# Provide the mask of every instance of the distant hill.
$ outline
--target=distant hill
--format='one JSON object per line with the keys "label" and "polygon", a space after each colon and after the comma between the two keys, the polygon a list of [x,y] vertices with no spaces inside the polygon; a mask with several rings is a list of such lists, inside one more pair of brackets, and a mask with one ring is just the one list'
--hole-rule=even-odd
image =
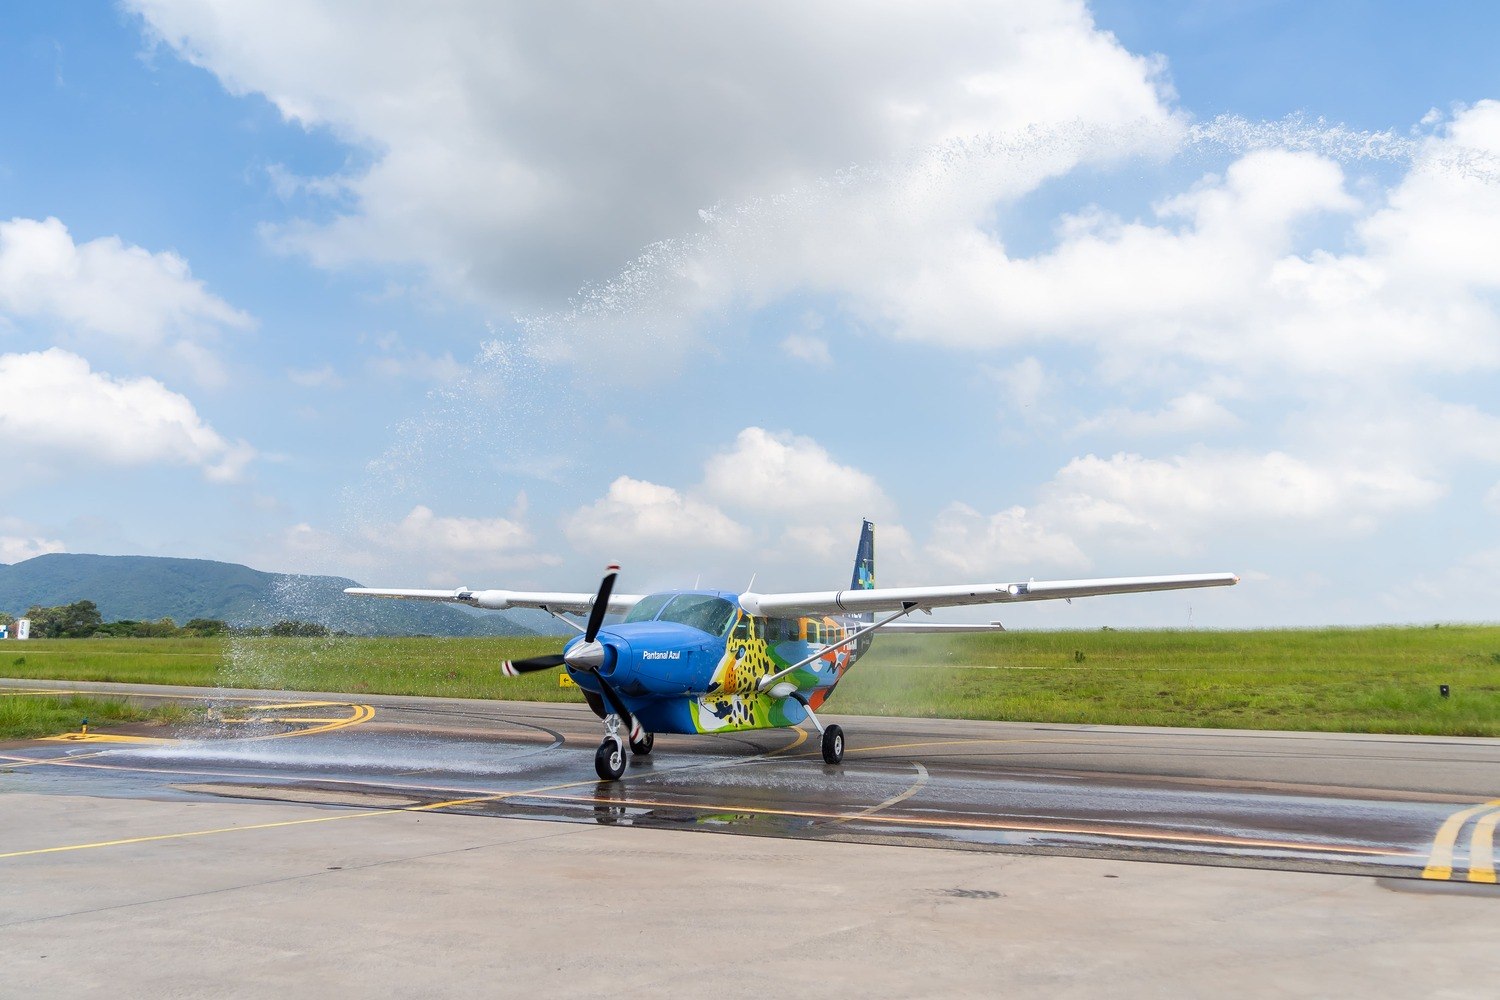
{"label": "distant hill", "polygon": [[180,625],[194,618],[218,619],[240,626],[268,625],[283,620],[309,621],[352,634],[474,636],[552,634],[556,623],[539,612],[475,612],[455,605],[348,597],[341,590],[361,584],[345,578],[267,573],[236,564],[208,560],[138,556],[109,556],[59,553],[39,556],[16,564],[0,566],[0,609],[18,616],[32,606],[58,606],[85,599],[94,601],[105,621],[128,619],[150,621],[169,616]]}

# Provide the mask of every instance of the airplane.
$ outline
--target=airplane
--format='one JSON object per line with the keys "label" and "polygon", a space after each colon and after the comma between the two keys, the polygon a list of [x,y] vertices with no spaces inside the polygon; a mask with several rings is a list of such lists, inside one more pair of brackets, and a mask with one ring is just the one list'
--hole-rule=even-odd
{"label": "airplane", "polygon": [[[626,770],[626,746],[636,757],[651,754],[655,733],[698,734],[795,727],[809,720],[821,735],[822,758],[829,766],[841,763],[845,748],[842,727],[822,724],[816,713],[854,663],[869,650],[876,632],[931,633],[1003,631],[1003,625],[919,623],[905,620],[914,612],[943,608],[1235,585],[1240,579],[1233,573],[894,588],[875,588],[874,525],[866,519],[862,525],[850,588],[837,591],[768,594],[695,589],[629,596],[612,592],[620,566],[609,564],[596,594],[490,590],[345,589],[349,595],[459,603],[481,609],[531,608],[545,611],[579,631],[557,654],[501,662],[501,674],[509,677],[562,666],[604,724],[604,739],[595,754],[595,770],[602,781],[620,780]],[[623,613],[624,619],[605,626],[608,613]],[[587,616],[583,626],[563,615]]]}

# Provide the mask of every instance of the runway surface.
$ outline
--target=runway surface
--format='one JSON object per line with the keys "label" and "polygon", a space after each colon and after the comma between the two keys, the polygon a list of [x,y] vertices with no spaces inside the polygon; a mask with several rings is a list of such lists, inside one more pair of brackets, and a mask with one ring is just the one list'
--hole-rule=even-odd
{"label": "runway surface", "polygon": [[[769,731],[721,737],[658,736],[652,756],[634,759],[623,781],[597,781],[591,757],[601,737],[600,723],[584,706],[281,692],[219,692],[134,686],[3,681],[0,698],[22,690],[63,689],[211,702],[222,718],[199,731],[120,738],[111,733],[0,746],[0,791],[159,800],[306,804],[326,807],[319,822],[394,812],[438,812],[753,836],[1364,875],[1442,883],[1451,891],[1494,892],[1494,833],[1500,817],[1500,740],[1072,726],[826,716],[845,728],[849,747],[843,765],[825,766],[813,738],[799,731]],[[53,831],[25,843],[0,845],[0,859],[87,849],[105,842],[77,843]],[[155,834],[145,839],[202,836],[190,830]]]}

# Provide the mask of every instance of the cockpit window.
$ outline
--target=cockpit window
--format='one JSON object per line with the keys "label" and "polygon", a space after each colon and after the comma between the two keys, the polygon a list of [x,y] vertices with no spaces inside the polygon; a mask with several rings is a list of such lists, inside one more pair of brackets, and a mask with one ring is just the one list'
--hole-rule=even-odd
{"label": "cockpit window", "polygon": [[659,617],[661,621],[685,624],[717,636],[725,634],[735,617],[735,608],[728,600],[710,595],[696,594],[681,594],[674,597]]}
{"label": "cockpit window", "polygon": [[657,594],[645,597],[635,605],[624,618],[622,622],[635,622],[648,621],[654,619],[662,608],[672,599],[673,595],[669,594]]}

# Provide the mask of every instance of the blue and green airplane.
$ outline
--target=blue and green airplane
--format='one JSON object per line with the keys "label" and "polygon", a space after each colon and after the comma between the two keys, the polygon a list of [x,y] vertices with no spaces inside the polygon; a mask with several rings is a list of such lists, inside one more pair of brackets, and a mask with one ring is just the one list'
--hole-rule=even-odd
{"label": "blue and green airplane", "polygon": [[[1234,585],[1239,579],[1233,573],[905,588],[875,588],[874,525],[863,522],[850,588],[838,591],[768,594],[695,589],[623,596],[612,591],[620,567],[610,564],[596,594],[491,590],[418,590],[349,588],[350,595],[453,602],[484,609],[532,608],[547,611],[581,632],[559,654],[502,662],[500,671],[507,676],[564,666],[604,725],[605,737],[594,758],[600,779],[619,780],[626,768],[626,746],[635,755],[650,754],[655,733],[699,734],[797,726],[809,720],[822,736],[822,757],[829,765],[841,762],[845,740],[839,725],[823,725],[816,714],[848,669],[869,649],[875,632],[938,633],[1004,630],[998,622],[985,625],[915,623],[906,619],[914,612],[939,608]],[[608,613],[624,613],[624,620],[604,625]],[[564,614],[587,616],[582,626]]]}

